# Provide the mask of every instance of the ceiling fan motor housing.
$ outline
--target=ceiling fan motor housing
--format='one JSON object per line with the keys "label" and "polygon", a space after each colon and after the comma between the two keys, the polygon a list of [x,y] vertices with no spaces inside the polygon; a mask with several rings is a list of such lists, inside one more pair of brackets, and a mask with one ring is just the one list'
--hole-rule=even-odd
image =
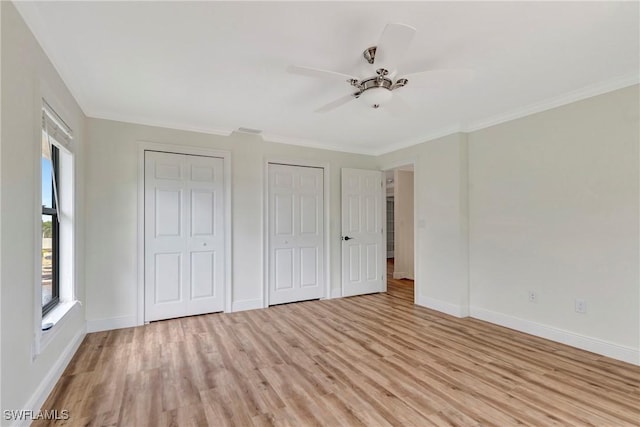
{"label": "ceiling fan motor housing", "polygon": [[383,88],[389,90],[393,90],[393,83],[391,79],[384,77],[377,76],[379,77],[374,77],[366,79],[360,82],[360,87],[363,92],[370,89],[375,88]]}

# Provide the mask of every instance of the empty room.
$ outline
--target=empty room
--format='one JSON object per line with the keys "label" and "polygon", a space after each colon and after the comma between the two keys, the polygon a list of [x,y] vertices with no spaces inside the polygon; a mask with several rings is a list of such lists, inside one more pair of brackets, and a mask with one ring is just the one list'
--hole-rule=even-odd
{"label": "empty room", "polygon": [[640,1],[504,2],[38,1],[0,1],[0,425],[5,426],[608,426],[640,426]]}

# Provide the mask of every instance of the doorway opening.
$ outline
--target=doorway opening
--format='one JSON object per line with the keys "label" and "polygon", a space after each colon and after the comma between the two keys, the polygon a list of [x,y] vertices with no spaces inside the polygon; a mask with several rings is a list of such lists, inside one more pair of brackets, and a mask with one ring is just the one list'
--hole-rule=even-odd
{"label": "doorway opening", "polygon": [[388,292],[401,293],[403,297],[414,299],[414,281],[415,277],[414,240],[415,233],[414,226],[414,164],[407,164],[385,171],[386,193],[386,228],[387,284]]}

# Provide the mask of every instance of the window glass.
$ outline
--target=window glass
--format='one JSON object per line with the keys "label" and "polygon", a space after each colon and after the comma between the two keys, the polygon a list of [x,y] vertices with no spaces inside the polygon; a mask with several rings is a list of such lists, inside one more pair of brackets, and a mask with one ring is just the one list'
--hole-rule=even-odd
{"label": "window glass", "polygon": [[42,306],[44,307],[53,300],[53,240],[52,236],[53,226],[53,219],[52,215],[42,215]]}
{"label": "window glass", "polygon": [[55,186],[57,171],[58,148],[49,144],[45,132],[43,135],[41,166],[42,194],[41,200],[42,244],[41,262],[42,308],[44,314],[53,308],[58,303],[59,287],[58,279],[59,259],[59,227]]}
{"label": "window glass", "polygon": [[43,146],[41,161],[42,189],[42,200],[41,205],[44,207],[53,208],[53,182],[52,177],[53,167],[48,146]]}

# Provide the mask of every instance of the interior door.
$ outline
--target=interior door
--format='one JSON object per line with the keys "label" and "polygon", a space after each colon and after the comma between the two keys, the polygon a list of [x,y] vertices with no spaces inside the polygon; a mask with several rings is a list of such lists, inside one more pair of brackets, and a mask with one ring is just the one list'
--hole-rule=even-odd
{"label": "interior door", "polygon": [[268,198],[269,222],[268,229],[269,237],[268,284],[269,292],[268,297],[270,305],[321,298],[323,294],[325,280],[324,275],[324,172],[322,168],[274,164],[268,164]]}
{"label": "interior door", "polygon": [[218,158],[146,151],[145,159],[145,321],[149,321],[221,311],[224,306],[223,294],[225,273],[223,159]]}
{"label": "interior door", "polygon": [[386,253],[383,247],[384,241],[382,219],[383,212],[382,193],[382,172],[378,171],[343,168],[341,184],[342,190],[342,296],[348,296],[385,291],[386,283],[385,279]]}

